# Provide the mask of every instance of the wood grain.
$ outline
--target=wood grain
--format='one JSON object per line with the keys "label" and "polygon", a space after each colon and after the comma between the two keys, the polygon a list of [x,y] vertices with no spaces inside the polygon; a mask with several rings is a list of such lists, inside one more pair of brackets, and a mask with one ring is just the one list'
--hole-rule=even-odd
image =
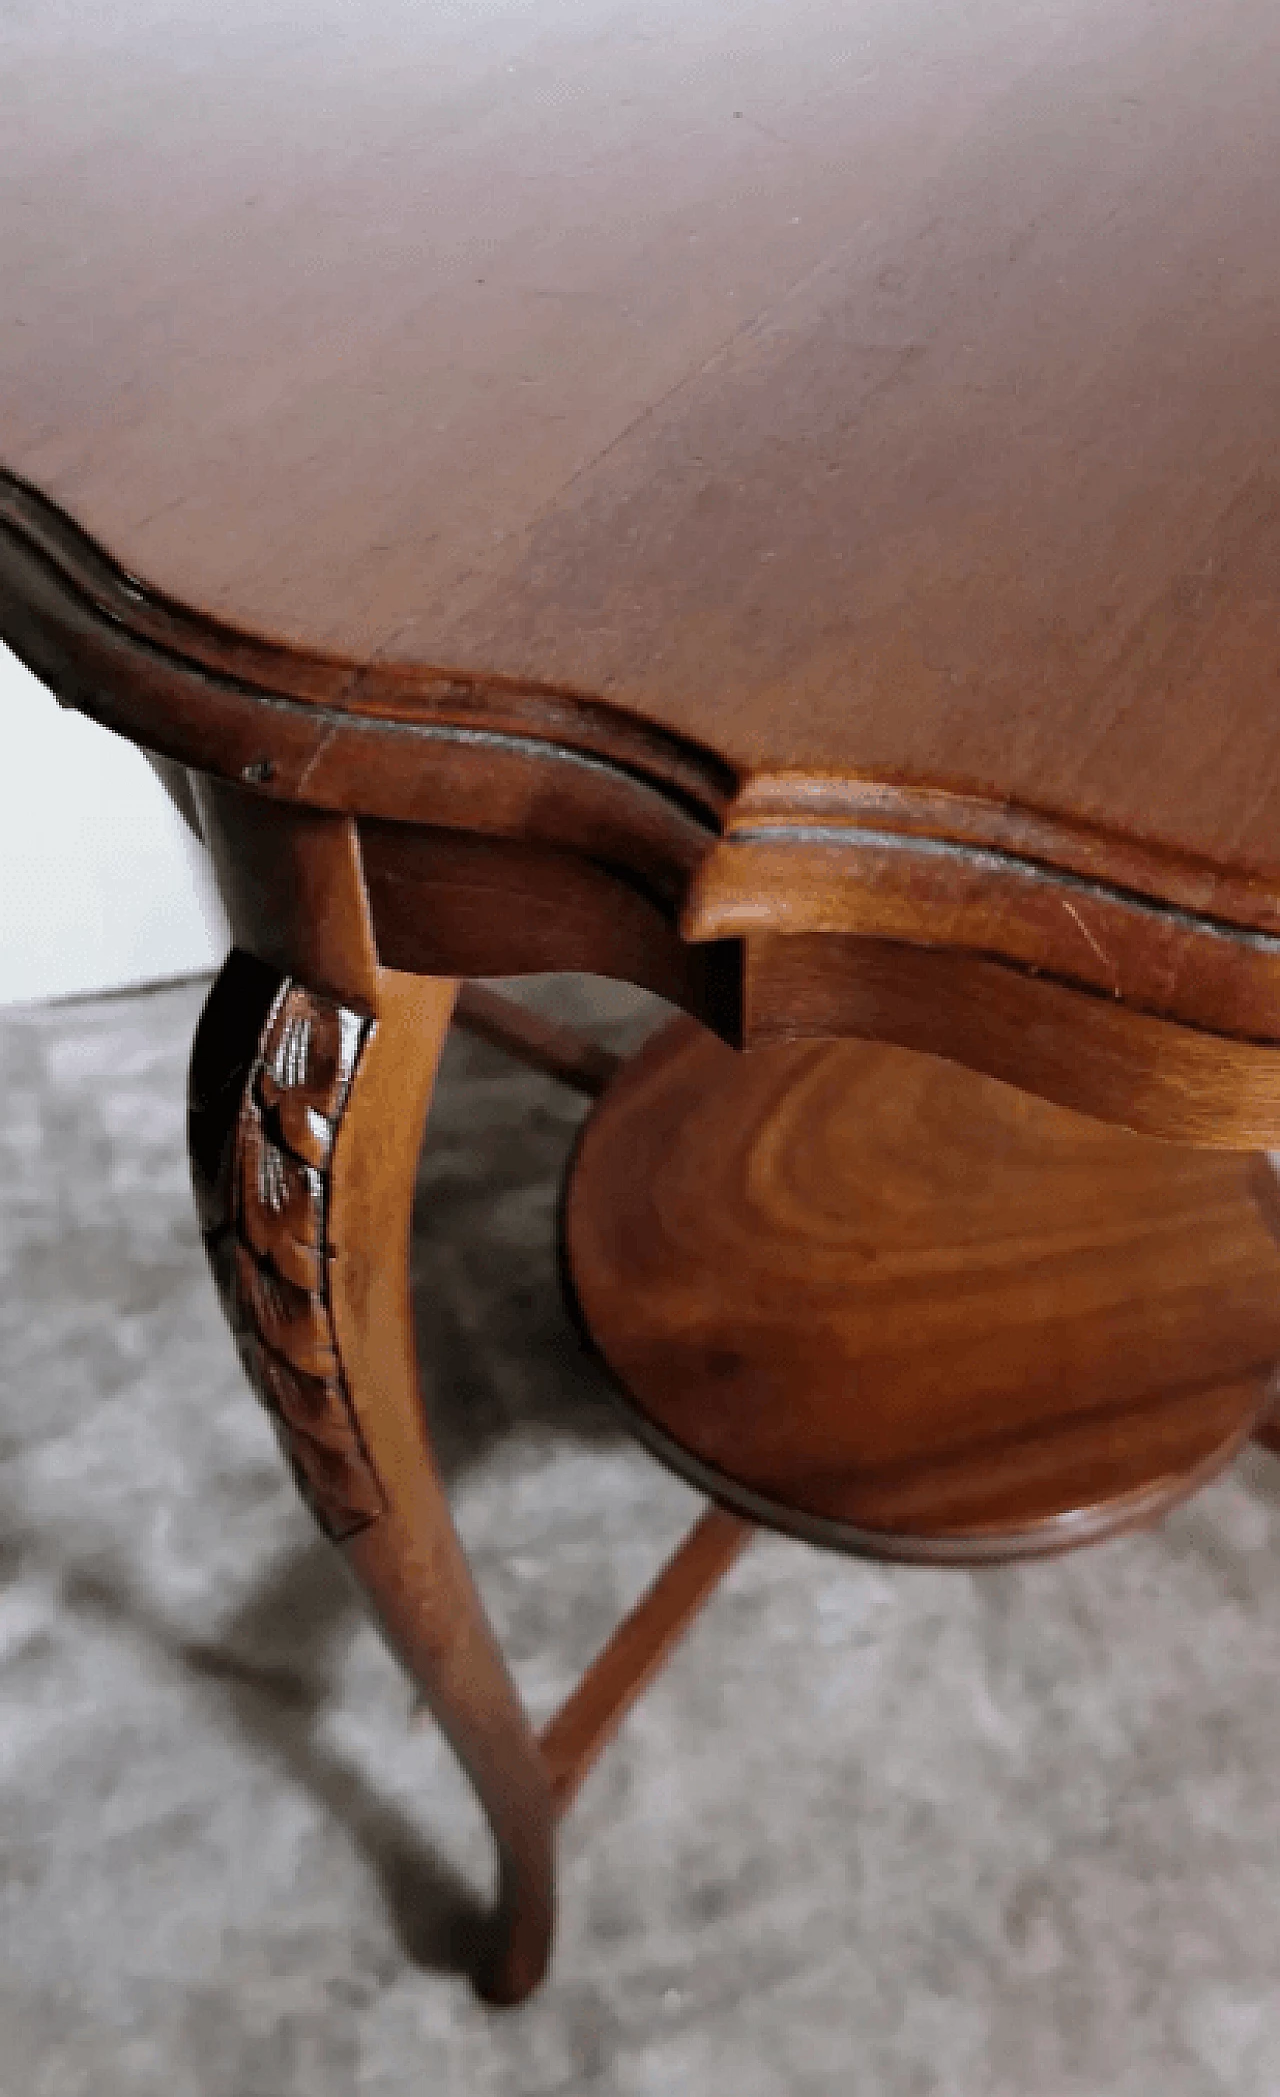
{"label": "wood grain", "polygon": [[[194,0],[97,12],[77,0],[6,26],[25,97],[8,115],[0,258],[12,322],[0,340],[0,630],[59,694],[164,756],[281,801],[563,853],[635,893],[693,942],[826,932],[989,955],[1211,1034],[1271,1043],[1280,947],[1280,396],[1272,348],[1280,319],[1280,193],[1255,143],[1280,129],[1274,10],[1263,0],[1074,0],[1041,12],[1003,0],[967,13],[915,0],[867,18],[856,50],[821,0],[743,21],[728,0],[702,0],[657,34],[595,1],[535,28],[518,9],[446,16],[396,0],[350,40],[322,0],[298,38],[273,42],[247,0],[229,0],[215,39]],[[616,967],[641,974],[656,952],[626,926]]]}
{"label": "wood grain", "polygon": [[746,949],[742,1039],[757,1046],[809,1038],[855,1036],[932,1053],[1122,1127],[1178,1142],[1251,1151],[1280,1143],[1280,1049],[1186,1027],[981,954],[830,934],[753,939]]}
{"label": "wood grain", "polygon": [[657,1452],[743,1513],[836,1546],[893,1558],[977,1560],[1062,1549],[1156,1515],[1224,1463],[1258,1422],[1280,1348],[1280,1254],[1257,1206],[1254,1163],[1117,1132],[931,1059],[854,1043],[773,1050],[740,1058],[688,1020],[674,1022],[640,1052],[588,1120],[566,1188],[564,1223],[567,1266],[582,1320],[625,1391],[629,1414]]}
{"label": "wood grain", "polygon": [[[319,0],[285,34],[251,2],[64,0],[8,19],[0,243],[0,633],[56,695],[151,753],[210,845],[240,947],[211,1000],[193,1064],[192,1148],[206,1231],[234,1324],[309,1496],[474,1780],[497,1839],[500,1887],[487,1993],[514,2001],[538,1982],[551,1944],[553,1787],[461,1556],[417,1401],[405,1257],[417,1144],[459,976],[576,967],[629,977],[697,1016],[645,1050],[597,1105],[567,1189],[566,1243],[580,1303],[654,1447],[743,1511],[847,1548],[966,1561],[1061,1547],[1156,1514],[1223,1461],[1258,1421],[1280,1339],[1278,1272],[1247,1159],[1182,1152],[1152,1134],[1247,1149],[1280,1140],[1280,189],[1263,143],[1280,133],[1280,46],[1272,0],[992,0],[978,9],[904,0],[849,21],[826,0],[442,10],[394,0],[362,14]],[[570,1787],[735,1534],[716,1514],[552,1729],[556,1785]],[[861,1045],[727,1049],[832,1035],[892,1041],[949,1063]],[[1149,1133],[1102,1131],[1067,1105]]]}
{"label": "wood grain", "polygon": [[468,1772],[493,1830],[499,1861],[498,1900],[477,1983],[488,2001],[523,2000],[547,1969],[553,1920],[552,1809],[547,1773],[459,1545],[423,1418],[415,1361],[408,1273],[408,1241],[421,1130],[457,986],[380,973],[371,1014],[359,1016],[248,955],[235,951],[213,987],[193,1052],[190,1127],[194,1184],[211,1262],[244,1365],[279,1430],[299,1484],[325,1532],[341,1546],[391,1644]]}
{"label": "wood grain", "polygon": [[1280,290],[1280,201],[1256,142],[1280,128],[1273,10],[1261,0],[1071,0],[1051,13],[998,3],[966,14],[919,0],[868,17],[855,47],[821,0],[742,23],[726,0],[702,0],[659,34],[593,3],[534,29],[517,9],[454,18],[395,4],[351,39],[325,0],[296,39],[271,40],[248,0],[230,0],[214,38],[194,0],[168,7],[162,36],[142,0],[102,18],[82,1],[7,26],[6,50],[28,91],[8,116],[0,257],[11,315],[0,364],[5,464],[59,502],[142,579],[198,612],[288,644],[369,661],[422,661],[593,696],[719,750],[746,775],[817,771],[958,786],[1276,880],[1275,577],[1280,410],[1272,352]]}
{"label": "wood grain", "polygon": [[740,999],[739,949],[733,941],[689,945],[679,936],[674,900],[622,863],[607,844],[588,853],[536,842],[463,834],[439,825],[414,827],[365,818],[359,825],[360,851],[378,949],[387,964],[404,970],[465,975],[514,975],[571,969],[627,979],[736,1034]]}
{"label": "wood grain", "polygon": [[192,774],[192,795],[201,835],[209,851],[235,946],[283,972],[301,977],[311,990],[324,992],[339,1005],[369,1014],[377,997],[378,958],[355,826],[349,817],[304,807],[274,806],[241,787]]}

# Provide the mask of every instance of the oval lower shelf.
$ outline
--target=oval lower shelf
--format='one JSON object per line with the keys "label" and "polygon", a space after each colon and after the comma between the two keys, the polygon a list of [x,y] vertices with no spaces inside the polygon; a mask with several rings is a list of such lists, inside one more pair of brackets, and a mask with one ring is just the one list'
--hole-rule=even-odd
{"label": "oval lower shelf", "polygon": [[765,1523],[834,1547],[887,1558],[972,1562],[1058,1551],[1155,1518],[1226,1464],[1261,1419],[1280,1350],[1280,1252],[1258,1205],[1264,1161],[1173,1145],[1108,1127],[928,1056],[861,1042],[791,1046],[740,1056],[685,1018],[663,1029],[609,1088],[586,1123],[567,1181],[562,1218],[567,1283],[589,1335],[620,1384],[635,1429],[664,1460],[721,1500]]}

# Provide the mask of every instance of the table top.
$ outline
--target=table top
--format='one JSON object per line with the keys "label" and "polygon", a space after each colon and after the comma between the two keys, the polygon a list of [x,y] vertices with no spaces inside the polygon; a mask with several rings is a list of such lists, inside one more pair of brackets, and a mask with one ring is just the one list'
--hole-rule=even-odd
{"label": "table top", "polygon": [[[792,931],[845,925],[839,878],[804,913],[767,853],[781,839],[822,854],[852,836],[884,856],[907,836],[971,854],[955,878],[989,883],[1045,867],[1072,877],[1053,965],[1120,995],[1092,910],[1096,890],[1271,940],[1280,924],[1280,29],[1273,0],[975,0],[678,0],[464,0],[350,5],[58,0],[3,25],[0,408],[3,622],[25,634],[14,547],[41,543],[66,584],[151,641],[309,699],[550,737],[662,780],[758,858],[688,904],[702,937],[766,917]],[[74,520],[133,580],[111,575],[57,520]],[[271,644],[248,653],[207,621]]]}

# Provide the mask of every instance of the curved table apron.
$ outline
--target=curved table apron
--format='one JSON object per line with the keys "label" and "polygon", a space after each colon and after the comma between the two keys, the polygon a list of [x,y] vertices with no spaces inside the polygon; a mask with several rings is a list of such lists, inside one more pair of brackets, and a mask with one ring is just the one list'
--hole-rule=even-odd
{"label": "curved table apron", "polygon": [[[628,1706],[759,1522],[844,1550],[962,1564],[1063,1549],[1156,1517],[1262,1432],[1280,1346],[1280,1205],[1265,1151],[1280,1141],[1280,188],[1258,141],[1280,129],[1280,48],[1265,0],[1072,0],[1048,14],[911,0],[868,21],[858,50],[817,0],[767,22],[711,0],[644,34],[592,0],[565,21],[496,8],[470,23],[394,5],[342,36],[328,0],[282,45],[249,8],[120,6],[107,23],[78,1],[13,27],[28,93],[2,146],[18,205],[0,209],[0,633],[57,697],[139,745],[209,847],[235,935],[192,1055],[190,1146],[202,1230],[236,1342],[307,1498],[473,1778],[498,1846],[499,1896],[478,1983],[491,2001],[519,2001],[544,1974],[552,1936],[553,1824]],[[568,1296],[640,1437],[711,1496],[707,1513],[539,1740],[518,1698],[458,1544],[418,1401],[406,1270],[413,1178],[440,1050],[454,1016],[593,1097],[561,1203]],[[469,980],[572,969],[631,980],[679,1009],[627,1067]]]}

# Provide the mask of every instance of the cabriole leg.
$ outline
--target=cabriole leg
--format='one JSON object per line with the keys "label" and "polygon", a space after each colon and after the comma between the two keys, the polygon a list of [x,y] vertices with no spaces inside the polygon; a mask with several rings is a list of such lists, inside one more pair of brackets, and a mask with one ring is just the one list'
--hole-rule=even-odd
{"label": "cabriole leg", "polygon": [[198,1029],[191,1071],[190,1144],[197,1204],[214,1275],[247,1372],[271,1415],[302,1492],[323,1530],[344,1553],[387,1635],[471,1777],[492,1828],[499,1858],[499,1890],[492,1945],[477,1985],[493,2003],[521,2001],[543,1978],[551,1944],[553,1814],[546,1770],[462,1553],[427,1436],[418,1387],[408,1277],[408,1242],[419,1141],[458,986],[379,969],[374,1013],[366,1017],[237,951],[217,979]]}

